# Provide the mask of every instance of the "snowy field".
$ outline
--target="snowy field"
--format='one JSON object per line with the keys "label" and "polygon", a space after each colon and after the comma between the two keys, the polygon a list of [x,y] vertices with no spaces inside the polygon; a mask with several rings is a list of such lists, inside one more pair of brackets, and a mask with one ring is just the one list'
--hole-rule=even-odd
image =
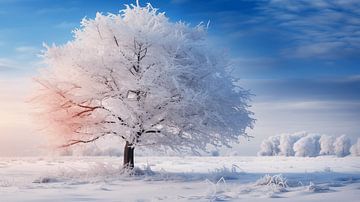
{"label": "snowy field", "polygon": [[142,170],[137,170],[136,175],[121,174],[119,168],[122,162],[122,158],[112,157],[92,157],[0,158],[0,201],[4,202],[17,201],[137,201],[279,201],[359,201],[360,195],[360,157],[352,157],[338,158],[330,156],[313,158],[283,157],[275,157],[136,157],[136,165]]}

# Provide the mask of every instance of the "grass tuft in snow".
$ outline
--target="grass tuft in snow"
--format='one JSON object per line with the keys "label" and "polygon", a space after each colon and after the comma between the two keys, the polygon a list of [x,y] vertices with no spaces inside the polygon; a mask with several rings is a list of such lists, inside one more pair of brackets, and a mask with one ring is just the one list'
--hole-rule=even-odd
{"label": "grass tuft in snow", "polygon": [[229,168],[224,166],[221,168],[217,168],[213,171],[211,171],[209,172],[212,177],[212,179],[218,181],[222,179],[227,180],[235,180],[239,179],[241,175],[245,174],[240,167],[234,164]]}
{"label": "grass tuft in snow", "polygon": [[287,188],[286,190],[287,186],[288,188],[287,179],[280,174],[271,176],[267,174],[255,182],[255,185],[258,186],[267,186],[271,188],[274,192],[287,192]]}
{"label": "grass tuft in snow", "polygon": [[288,187],[287,183],[287,179],[280,174],[271,176],[271,175],[266,174],[268,175],[263,176],[263,177],[256,181],[256,185],[258,185],[277,186],[285,188]]}
{"label": "grass tuft in snow", "polygon": [[310,182],[309,186],[307,187],[307,191],[315,193],[331,192],[329,191],[331,191],[329,187],[324,185],[323,186],[314,184],[313,182]]}

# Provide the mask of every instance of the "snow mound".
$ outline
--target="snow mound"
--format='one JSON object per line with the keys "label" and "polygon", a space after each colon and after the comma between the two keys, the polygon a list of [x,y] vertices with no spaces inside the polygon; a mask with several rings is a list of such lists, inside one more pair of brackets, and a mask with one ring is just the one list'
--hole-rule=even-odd
{"label": "snow mound", "polygon": [[312,182],[310,182],[309,187],[308,185],[307,189],[309,192],[320,193],[327,192],[331,191],[329,187],[329,186],[324,185],[320,186],[322,185],[317,185]]}

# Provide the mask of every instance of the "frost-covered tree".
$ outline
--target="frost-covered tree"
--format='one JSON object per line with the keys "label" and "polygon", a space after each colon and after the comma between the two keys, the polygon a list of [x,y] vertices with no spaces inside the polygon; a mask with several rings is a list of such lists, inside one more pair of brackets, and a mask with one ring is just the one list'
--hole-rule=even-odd
{"label": "frost-covered tree", "polygon": [[249,92],[234,84],[235,80],[230,75],[232,66],[224,55],[211,50],[206,39],[206,27],[202,24],[194,27],[181,22],[173,23],[164,14],[159,12],[149,4],[143,7],[138,4],[128,6],[118,14],[104,14],[97,13],[95,19],[83,19],[80,28],[74,31],[74,39],[63,45],[48,47],[44,54],[44,60],[48,67],[43,69],[37,80],[40,85],[37,98],[42,106],[42,115],[49,123],[47,133],[56,134],[65,141],[63,146],[68,147],[76,144],[93,142],[105,136],[112,135],[122,138],[125,144],[124,153],[124,166],[134,167],[134,149],[138,146],[148,146],[154,149],[171,149],[177,151],[190,150],[196,152],[206,150],[208,145],[221,146],[229,146],[229,142],[238,141],[240,136],[246,136],[246,129],[252,126],[254,121],[248,108]]}
{"label": "frost-covered tree", "polygon": [[279,149],[280,150],[279,155],[288,156],[294,156],[295,154],[293,147],[295,143],[296,142],[301,138],[307,135],[309,135],[305,132],[297,132],[299,133],[289,134],[284,134],[280,136]]}
{"label": "frost-covered tree", "polygon": [[356,143],[355,144],[351,146],[350,151],[351,155],[354,156],[360,156],[360,138],[358,138]]}
{"label": "frost-covered tree", "polygon": [[346,135],[342,135],[336,139],[334,143],[334,150],[335,154],[339,157],[343,157],[349,155],[350,153],[351,141]]}
{"label": "frost-covered tree", "polygon": [[262,142],[260,146],[260,151],[258,152],[258,156],[277,156],[279,153],[280,136],[270,136],[270,137],[262,141]]}
{"label": "frost-covered tree", "polygon": [[320,146],[320,155],[333,155],[334,153],[334,145],[335,138],[333,136],[323,135],[322,135],[319,140]]}
{"label": "frost-covered tree", "polygon": [[302,157],[313,157],[318,156],[318,155],[320,151],[320,146],[319,142],[320,136],[315,134],[310,134],[301,138],[296,142],[295,143],[293,147],[295,154],[295,156]]}

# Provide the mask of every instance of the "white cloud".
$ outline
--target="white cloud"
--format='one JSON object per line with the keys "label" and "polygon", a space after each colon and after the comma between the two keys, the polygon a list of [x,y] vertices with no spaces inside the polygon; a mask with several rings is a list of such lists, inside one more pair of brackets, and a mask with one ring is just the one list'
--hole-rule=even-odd
{"label": "white cloud", "polygon": [[39,53],[40,51],[37,47],[31,46],[18,46],[20,47],[16,47],[15,50],[17,53],[26,54],[31,54],[33,55]]}
{"label": "white cloud", "polygon": [[260,8],[267,18],[266,20],[272,24],[278,26],[283,30],[285,34],[293,39],[292,43],[292,47],[286,50],[286,55],[293,57],[330,57],[348,55],[354,55],[360,48],[360,34],[359,30],[360,26],[360,2],[351,0],[340,0],[336,1],[322,0],[311,1],[303,0],[294,1],[276,0],[270,0]]}
{"label": "white cloud", "polygon": [[55,25],[54,28],[65,29],[74,29],[74,28],[79,26],[79,23],[77,23],[64,21],[62,22],[61,22]]}
{"label": "white cloud", "polygon": [[256,107],[260,110],[265,110],[270,108],[274,110],[303,111],[307,110],[310,111],[319,111],[336,110],[353,109],[360,108],[360,103],[356,102],[346,101],[330,101],[314,100],[312,101],[282,101],[264,102],[260,102],[256,103]]}
{"label": "white cloud", "polygon": [[7,58],[0,58],[0,72],[3,71],[8,71],[17,69],[17,65],[16,62]]}
{"label": "white cloud", "polygon": [[50,8],[42,8],[36,11],[36,14],[41,15],[55,14],[64,13],[69,13],[74,12],[78,10],[78,8],[74,7],[67,8],[63,7],[50,7],[52,8],[48,7]]}
{"label": "white cloud", "polygon": [[5,78],[11,74],[12,75],[16,77],[17,76],[22,76],[32,72],[35,68],[43,66],[42,65],[42,64],[37,57],[34,57],[34,54],[24,53],[22,54],[18,54],[17,57],[13,58],[0,58],[0,78]]}

